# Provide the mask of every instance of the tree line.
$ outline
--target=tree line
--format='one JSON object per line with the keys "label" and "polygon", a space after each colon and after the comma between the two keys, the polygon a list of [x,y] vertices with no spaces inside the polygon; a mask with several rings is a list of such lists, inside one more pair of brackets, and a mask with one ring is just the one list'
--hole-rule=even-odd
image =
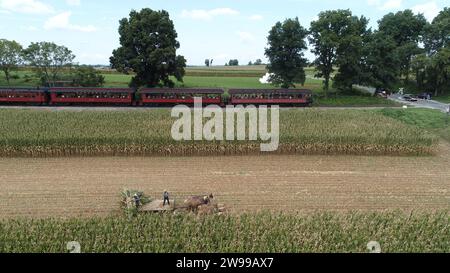
{"label": "tree line", "polygon": [[369,20],[363,16],[359,17],[352,15],[351,10],[333,10],[321,12],[316,20],[312,22],[309,29],[302,27],[297,18],[288,19],[283,22],[278,22],[270,31],[268,38],[268,46],[264,52],[269,60],[268,70],[271,74],[270,81],[286,88],[292,87],[296,83],[304,84],[306,79],[304,68],[307,64],[304,53],[307,49],[307,40],[312,47],[312,52],[316,57],[313,63],[316,69],[316,76],[324,79],[324,91],[329,91],[331,81],[337,90],[351,90],[354,84],[369,85],[378,88],[390,89],[400,84],[407,86],[413,84],[423,90],[432,91],[436,95],[450,92],[450,8],[445,8],[430,24],[421,13],[417,15],[410,10],[401,11],[385,15],[378,23],[378,29],[374,30],[368,28]]}
{"label": "tree line", "polygon": [[104,78],[101,73],[90,66],[79,66],[74,63],[75,55],[67,47],[58,45],[51,42],[43,42],[31,43],[27,48],[23,48],[18,42],[4,39],[0,39],[0,68],[3,72],[6,80],[9,86],[12,76],[12,72],[16,70],[21,66],[31,67],[39,80],[41,85],[46,86],[50,86],[59,81],[65,80],[74,86],[91,86],[93,87],[104,85]]}
{"label": "tree line", "polygon": [[[428,22],[422,14],[414,14],[410,9],[388,14],[378,21],[378,27],[374,30],[368,27],[369,21],[365,16],[354,16],[350,10],[332,10],[321,12],[308,28],[303,27],[297,18],[287,19],[274,25],[269,32],[268,43],[265,53],[269,61],[267,68],[270,73],[270,83],[285,88],[293,87],[297,83],[304,85],[306,79],[305,67],[309,64],[304,55],[308,48],[308,41],[315,58],[312,64],[316,71],[315,77],[323,78],[323,88],[327,94],[330,87],[342,91],[351,90],[354,84],[390,89],[400,86],[416,86],[425,91],[432,91],[437,95],[449,92],[450,80],[450,8],[444,8],[432,22]],[[110,61],[111,67],[122,73],[134,75],[129,86],[134,87],[175,86],[173,79],[182,82],[185,74],[186,60],[183,56],[177,54],[180,44],[177,39],[178,35],[167,11],[155,11],[147,7],[139,11],[132,10],[127,18],[120,20],[119,30],[120,38],[120,47],[113,51]],[[9,83],[10,71],[22,64],[32,66],[43,83],[47,84],[59,80],[64,69],[73,67],[74,55],[68,48],[47,42],[33,43],[25,50],[15,41],[0,40],[0,67]],[[104,78],[90,67],[79,68],[77,76],[80,85],[88,83],[94,85],[103,84]],[[239,65],[239,60],[230,60],[226,65],[234,66]],[[204,64],[212,66],[213,60],[206,59]],[[254,64],[262,64],[262,60],[256,60]]]}
{"label": "tree line", "polygon": [[[270,80],[273,84],[286,88],[293,87],[296,83],[305,84],[306,74],[304,68],[309,64],[304,54],[308,47],[308,41],[316,58],[312,64],[316,70],[315,76],[323,79],[323,86],[326,94],[331,87],[343,91],[351,90],[354,84],[368,85],[378,88],[393,88],[400,84],[407,85],[412,83],[422,89],[441,94],[449,91],[450,81],[450,8],[445,8],[430,24],[422,14],[415,15],[410,9],[388,14],[378,21],[378,28],[374,30],[368,27],[369,21],[365,16],[355,17],[350,10],[333,10],[321,12],[317,20],[313,21],[308,29],[303,27],[296,18],[278,22],[271,29],[268,36],[268,46],[264,51],[270,63],[266,66],[271,74]],[[112,67],[124,73],[135,72],[131,86],[175,86],[169,76],[174,76],[178,81],[182,81],[185,71],[186,61],[184,57],[176,54],[179,44],[174,26],[166,11],[154,11],[148,8],[140,11],[131,11],[129,18],[121,19],[119,30],[121,47],[114,51],[111,60]],[[231,60],[225,65],[232,66],[239,65],[238,60]],[[213,61],[208,59],[204,62],[208,67]],[[256,64],[262,64],[261,60],[257,60]]]}

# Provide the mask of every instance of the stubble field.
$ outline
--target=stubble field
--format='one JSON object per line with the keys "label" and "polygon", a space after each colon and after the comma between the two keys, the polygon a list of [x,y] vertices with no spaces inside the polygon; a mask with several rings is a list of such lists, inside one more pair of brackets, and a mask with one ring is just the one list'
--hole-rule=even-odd
{"label": "stubble field", "polygon": [[52,217],[77,217],[106,216],[119,212],[119,192],[124,188],[140,189],[155,198],[159,198],[165,188],[169,190],[178,202],[183,201],[185,197],[193,194],[214,193],[219,202],[225,204],[231,213],[263,211],[303,212],[322,211],[380,211],[384,210],[425,211],[450,210],[450,160],[448,144],[441,144],[439,155],[432,157],[298,156],[192,157],[120,157],[32,159],[28,158],[0,159],[0,218],[27,217],[39,218]]}

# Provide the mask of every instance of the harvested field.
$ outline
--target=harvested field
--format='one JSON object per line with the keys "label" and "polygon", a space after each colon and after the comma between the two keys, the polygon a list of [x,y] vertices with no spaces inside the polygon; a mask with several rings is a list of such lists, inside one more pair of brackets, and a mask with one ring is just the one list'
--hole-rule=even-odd
{"label": "harvested field", "polygon": [[164,189],[168,189],[177,200],[183,200],[186,196],[213,192],[220,202],[225,204],[232,213],[251,212],[263,210],[298,212],[325,211],[348,211],[353,210],[374,211],[399,209],[403,211],[420,210],[429,211],[450,209],[450,149],[448,144],[441,144],[440,154],[434,157],[400,157],[332,156],[264,156],[220,157],[149,157],[60,158],[44,159],[22,158],[0,158],[0,218],[31,217],[38,218],[47,217],[106,216],[119,211],[119,193],[124,188],[139,189],[154,197],[160,197]]}

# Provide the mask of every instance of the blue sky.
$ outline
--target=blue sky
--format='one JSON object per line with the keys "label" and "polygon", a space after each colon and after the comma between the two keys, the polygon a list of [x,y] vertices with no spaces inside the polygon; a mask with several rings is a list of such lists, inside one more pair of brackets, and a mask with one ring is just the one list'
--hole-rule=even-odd
{"label": "blue sky", "polygon": [[[370,19],[370,25],[375,29],[379,19],[385,14],[409,8],[422,13],[430,20],[450,2],[446,0],[245,0],[130,0],[126,1],[108,0],[0,0],[0,38],[15,40],[26,46],[31,42],[50,41],[69,47],[77,56],[76,61],[83,64],[108,64],[112,50],[119,46],[118,21],[122,18],[127,17],[131,9],[151,8],[155,10],[165,9],[169,12],[177,30],[181,47],[178,53],[185,56],[189,65],[202,65],[206,58],[214,59],[217,65],[223,65],[227,60],[237,58],[243,63],[259,58],[264,59],[264,51],[268,32],[275,23],[286,18],[298,17],[303,27],[308,27],[320,11],[332,9],[351,9],[355,15],[364,15]],[[312,53],[307,53],[308,58],[313,59]]]}

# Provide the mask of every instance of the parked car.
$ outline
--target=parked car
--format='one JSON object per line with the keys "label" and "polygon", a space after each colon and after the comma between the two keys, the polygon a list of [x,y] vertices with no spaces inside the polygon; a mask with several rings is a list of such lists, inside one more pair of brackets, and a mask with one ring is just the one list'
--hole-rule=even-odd
{"label": "parked car", "polygon": [[391,94],[392,96],[392,92],[387,89],[383,88],[382,88],[375,90],[375,96],[378,96],[384,98],[388,98]]}
{"label": "parked car", "polygon": [[403,100],[411,102],[417,102],[418,100],[411,95],[409,94],[405,94],[407,95],[403,95]]}
{"label": "parked car", "polygon": [[417,98],[421,99],[430,100],[431,100],[432,96],[430,93],[428,93],[424,92],[426,93],[422,93],[418,95],[417,94]]}

